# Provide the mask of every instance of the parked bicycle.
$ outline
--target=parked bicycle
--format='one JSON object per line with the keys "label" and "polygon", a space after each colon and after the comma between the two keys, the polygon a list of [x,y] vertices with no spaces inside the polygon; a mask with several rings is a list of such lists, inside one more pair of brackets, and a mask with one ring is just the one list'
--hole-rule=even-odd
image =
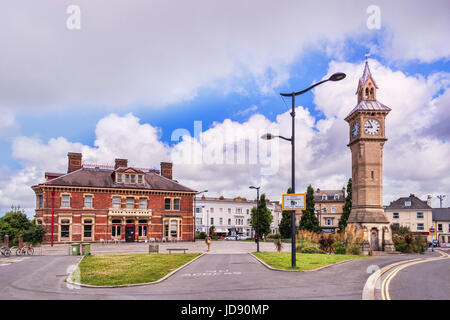
{"label": "parked bicycle", "polygon": [[9,257],[11,254],[11,250],[7,247],[1,247],[0,250],[1,254],[7,257]]}
{"label": "parked bicycle", "polygon": [[34,249],[30,246],[25,246],[21,248],[19,248],[16,250],[16,254],[17,256],[24,255],[33,255],[34,253]]}

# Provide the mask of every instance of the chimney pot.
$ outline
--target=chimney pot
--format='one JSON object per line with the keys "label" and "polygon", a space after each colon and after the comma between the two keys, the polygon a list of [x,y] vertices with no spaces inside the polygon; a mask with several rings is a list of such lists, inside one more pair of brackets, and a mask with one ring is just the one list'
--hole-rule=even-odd
{"label": "chimney pot", "polygon": [[67,173],[70,173],[79,169],[82,167],[82,155],[81,153],[77,153],[69,152],[68,155],[68,169]]}
{"label": "chimney pot", "polygon": [[116,169],[120,167],[128,167],[128,160],[126,159],[115,159],[115,169]]}
{"label": "chimney pot", "polygon": [[170,162],[162,162],[160,163],[161,169],[161,176],[162,176],[171,180],[172,180],[172,170],[173,164]]}

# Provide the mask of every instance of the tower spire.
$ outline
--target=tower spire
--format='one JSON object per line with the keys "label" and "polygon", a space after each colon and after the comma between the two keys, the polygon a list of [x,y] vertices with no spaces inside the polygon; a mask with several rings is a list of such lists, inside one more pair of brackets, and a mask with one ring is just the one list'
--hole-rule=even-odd
{"label": "tower spire", "polygon": [[358,95],[358,103],[359,103],[363,100],[376,100],[376,89],[378,89],[378,87],[371,73],[368,62],[367,57],[371,54],[366,54],[366,58],[364,70],[362,75],[359,80],[356,94]]}

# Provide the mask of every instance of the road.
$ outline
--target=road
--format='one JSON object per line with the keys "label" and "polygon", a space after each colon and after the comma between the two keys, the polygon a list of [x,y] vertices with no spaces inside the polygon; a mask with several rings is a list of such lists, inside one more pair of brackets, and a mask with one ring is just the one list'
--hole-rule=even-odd
{"label": "road", "polygon": [[[425,262],[412,265],[402,269],[390,280],[388,288],[390,300],[450,300],[450,258],[446,258],[444,259],[432,260]],[[450,251],[445,252],[450,253]]]}
{"label": "road", "polygon": [[36,256],[23,259],[14,257],[0,259],[0,299],[84,299],[95,300],[122,299],[195,300],[253,300],[267,299],[271,300],[306,299],[349,299],[360,300],[365,282],[373,270],[397,261],[413,258],[406,255],[392,255],[359,259],[312,272],[281,272],[268,269],[248,253],[234,254],[206,254],[167,279],[157,284],[144,286],[123,288],[75,288],[63,282],[70,271],[70,266],[76,265],[80,258],[76,256]]}

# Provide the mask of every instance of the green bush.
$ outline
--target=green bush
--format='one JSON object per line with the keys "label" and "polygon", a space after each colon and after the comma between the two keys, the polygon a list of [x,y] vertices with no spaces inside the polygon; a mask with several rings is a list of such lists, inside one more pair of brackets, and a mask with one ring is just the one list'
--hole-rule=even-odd
{"label": "green bush", "polygon": [[405,253],[407,250],[407,244],[403,242],[397,242],[399,243],[394,243],[395,250],[400,252]]}
{"label": "green bush", "polygon": [[281,235],[279,234],[268,234],[267,238],[270,239],[281,239]]}
{"label": "green bush", "polygon": [[197,239],[205,239],[206,237],[206,233],[205,232],[201,232],[197,235]]}
{"label": "green bush", "polygon": [[347,246],[347,250],[346,250],[348,254],[359,255],[361,254],[361,249],[360,244],[356,243],[349,243]]}
{"label": "green bush", "polygon": [[315,246],[306,246],[308,247],[297,248],[297,252],[301,253],[316,254],[322,254],[326,253],[326,252],[320,249]]}
{"label": "green bush", "polygon": [[334,252],[336,253],[334,254],[346,254],[346,250],[344,246],[340,245],[336,247]]}

